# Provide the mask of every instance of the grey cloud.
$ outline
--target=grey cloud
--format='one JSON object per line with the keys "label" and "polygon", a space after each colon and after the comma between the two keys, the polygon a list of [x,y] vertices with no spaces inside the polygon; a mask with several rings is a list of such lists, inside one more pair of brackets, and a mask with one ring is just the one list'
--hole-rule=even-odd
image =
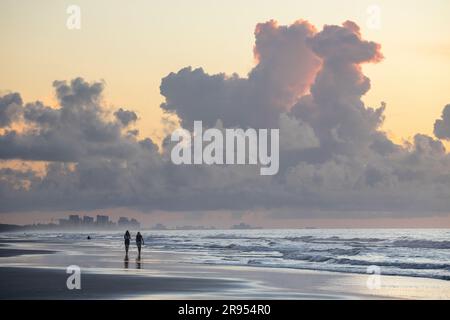
{"label": "grey cloud", "polygon": [[11,93],[0,97],[0,128],[7,127],[16,120],[20,113],[20,109],[23,103],[20,94],[16,93]]}
{"label": "grey cloud", "polygon": [[41,102],[28,103],[21,110],[26,127],[25,131],[20,133],[14,130],[9,130],[0,136],[0,159],[9,159],[74,162],[87,157],[106,157],[126,159],[130,153],[135,154],[140,147],[135,140],[135,135],[122,135],[121,129],[125,122],[134,121],[135,113],[120,109],[114,114],[118,117],[117,121],[107,119],[107,115],[101,104],[101,96],[103,89],[103,84],[98,82],[89,83],[81,78],[77,78],[68,83],[64,81],[54,81],[54,86],[60,107],[56,108],[47,107]]}
{"label": "grey cloud", "polygon": [[430,156],[440,156],[445,155],[446,151],[444,146],[442,142],[426,135],[420,134],[416,134],[414,137],[414,151],[419,154],[424,154]]}
{"label": "grey cloud", "polygon": [[365,106],[361,99],[370,87],[370,81],[362,72],[360,64],[366,62],[378,62],[382,57],[379,45],[363,40],[356,25],[351,22],[347,22],[342,26],[327,26],[308,41],[314,51],[322,60],[323,65],[311,87],[311,94],[301,97],[297,104],[293,106],[291,113],[311,125],[320,140],[323,160],[331,157],[334,153],[355,155],[370,147],[376,137],[378,143],[382,137],[378,133],[378,129],[384,119],[383,113],[386,107],[384,103],[376,109]]}
{"label": "grey cloud", "polygon": [[284,150],[300,150],[312,148],[316,148],[320,146],[320,142],[316,136],[313,129],[306,123],[301,120],[294,117],[290,117],[288,114],[284,113],[280,115],[279,123],[280,137],[280,147]]}
{"label": "grey cloud", "polygon": [[40,125],[47,126],[56,126],[60,119],[60,113],[56,110],[44,105],[42,102],[38,101],[34,103],[28,103],[25,107],[23,111],[24,118],[26,121],[33,122]]}
{"label": "grey cloud", "polygon": [[434,125],[434,132],[435,136],[441,139],[450,140],[450,104],[449,104],[445,106],[443,110],[441,119],[436,120],[435,124]]}
{"label": "grey cloud", "polygon": [[97,109],[101,98],[101,94],[104,88],[104,84],[100,82],[96,82],[91,84],[87,83],[83,78],[79,77],[74,79],[69,83],[65,81],[61,81],[57,80],[53,82],[53,86],[55,89],[58,100],[63,107],[72,107],[91,110],[93,109]]}
{"label": "grey cloud", "polygon": [[324,63],[336,65],[357,64],[365,62],[373,62],[380,61],[383,57],[380,51],[381,47],[378,43],[362,40],[359,27],[354,22],[346,21],[343,26],[329,25],[324,26],[323,30],[310,40],[311,46],[314,52],[325,59]]}
{"label": "grey cloud", "polygon": [[122,109],[121,107],[119,110],[117,110],[114,114],[116,117],[125,127],[131,124],[132,123],[136,122],[138,118],[135,112]]}

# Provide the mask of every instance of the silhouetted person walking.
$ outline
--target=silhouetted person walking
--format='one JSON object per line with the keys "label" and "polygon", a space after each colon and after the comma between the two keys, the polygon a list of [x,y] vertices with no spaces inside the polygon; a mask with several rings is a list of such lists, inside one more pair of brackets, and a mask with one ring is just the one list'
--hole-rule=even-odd
{"label": "silhouetted person walking", "polygon": [[125,259],[128,259],[128,254],[129,248],[131,237],[131,236],[128,230],[125,233],[124,238],[125,248],[126,254]]}
{"label": "silhouetted person walking", "polygon": [[136,244],[138,248],[138,259],[142,258],[141,257],[141,247],[144,243],[144,240],[141,234],[140,233],[139,231],[136,236]]}

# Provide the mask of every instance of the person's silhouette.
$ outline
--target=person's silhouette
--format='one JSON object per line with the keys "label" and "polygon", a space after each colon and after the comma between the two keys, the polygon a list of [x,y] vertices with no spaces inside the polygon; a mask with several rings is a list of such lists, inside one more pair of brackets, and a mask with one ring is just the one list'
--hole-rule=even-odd
{"label": "person's silhouette", "polygon": [[124,239],[126,255],[125,258],[127,261],[128,257],[129,246],[130,244],[131,236],[128,230],[127,230],[124,235]]}
{"label": "person's silhouette", "polygon": [[136,236],[136,243],[138,250],[138,259],[142,258],[141,257],[141,247],[144,243],[144,240],[140,232],[138,232]]}

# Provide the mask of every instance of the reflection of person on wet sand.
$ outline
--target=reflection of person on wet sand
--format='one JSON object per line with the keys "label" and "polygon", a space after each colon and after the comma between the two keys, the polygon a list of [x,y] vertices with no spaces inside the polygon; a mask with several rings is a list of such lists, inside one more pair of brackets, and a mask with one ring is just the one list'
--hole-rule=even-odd
{"label": "reflection of person on wet sand", "polygon": [[144,243],[144,240],[140,232],[138,232],[136,236],[136,244],[138,248],[138,258],[136,259],[140,260],[141,258],[141,247]]}

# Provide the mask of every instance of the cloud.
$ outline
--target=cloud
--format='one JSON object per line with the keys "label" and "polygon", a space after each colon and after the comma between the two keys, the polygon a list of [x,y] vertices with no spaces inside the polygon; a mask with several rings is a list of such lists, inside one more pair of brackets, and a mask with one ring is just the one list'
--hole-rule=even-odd
{"label": "cloud", "polygon": [[[53,83],[59,105],[55,109],[40,102],[23,103],[19,93],[0,97],[0,117],[3,130],[0,135],[0,158],[24,161],[47,161],[45,173],[9,168],[0,169],[0,211],[92,209],[118,207],[131,207],[146,210],[198,211],[211,210],[249,210],[256,209],[289,212],[294,218],[312,214],[336,217],[358,216],[363,211],[403,217],[447,214],[450,206],[450,158],[441,141],[418,133],[411,143],[396,144],[381,130],[386,106],[382,101],[378,107],[366,106],[361,98],[370,90],[370,80],[363,74],[362,64],[382,61],[381,45],[364,39],[357,24],[347,21],[340,26],[328,25],[319,31],[308,22],[300,20],[288,26],[280,26],[274,20],[256,26],[254,52],[256,64],[246,77],[222,74],[210,75],[202,69],[184,68],[162,78],[160,89],[165,101],[160,107],[166,112],[177,116],[182,127],[191,130],[195,120],[202,120],[204,127],[229,128],[280,128],[280,170],[277,176],[259,176],[259,166],[220,165],[178,166],[171,163],[169,156],[172,144],[169,136],[164,138],[161,151],[150,138],[139,140],[137,130],[128,127],[139,120],[135,112],[124,108],[115,111],[112,118],[102,103],[103,82],[90,83],[81,78]],[[439,138],[447,138],[450,109],[447,105],[441,119],[435,122],[435,135]],[[10,129],[16,122],[24,124],[23,132]]]}
{"label": "cloud", "polygon": [[324,157],[330,157],[335,153],[341,154],[360,153],[362,149],[370,147],[375,137],[379,140],[385,138],[376,131],[384,120],[383,114],[385,105],[375,109],[366,107],[360,98],[370,89],[370,81],[362,72],[361,63],[378,62],[383,58],[380,49],[380,45],[362,39],[357,26],[351,22],[347,22],[340,26],[327,26],[313,38],[308,40],[313,50],[322,60],[323,65],[311,87],[311,93],[299,99],[298,103],[292,107],[291,113],[311,125],[320,139]]}
{"label": "cloud", "polygon": [[[76,78],[69,83],[62,81],[57,81],[53,84],[59,104],[59,108],[51,108],[38,101],[24,105],[18,93],[13,94],[15,113],[22,115],[25,128],[23,132],[12,130],[6,131],[0,138],[0,159],[14,159],[48,161],[75,162],[85,158],[98,157],[127,158],[130,153],[136,153],[139,146],[131,137],[122,135],[121,128],[133,122],[137,114],[121,109],[115,112],[117,119],[108,119],[106,111],[101,104],[101,95],[103,91],[103,84],[99,82],[89,83],[80,78]],[[7,101],[11,100],[10,95],[0,99]]]}
{"label": "cloud", "polygon": [[16,120],[19,114],[20,107],[23,103],[21,98],[18,93],[11,93],[0,97],[0,128],[7,127]]}
{"label": "cloud", "polygon": [[116,117],[125,127],[131,124],[132,123],[136,122],[138,118],[135,112],[122,109],[121,107],[119,110],[117,110],[114,114]]}
{"label": "cloud", "polygon": [[254,53],[257,63],[246,78],[242,78],[235,74],[228,76],[224,74],[209,75],[201,68],[193,70],[189,67],[185,68],[162,79],[160,90],[166,101],[160,106],[163,110],[177,114],[183,127],[191,128],[194,120],[202,120],[205,126],[213,127],[219,118],[225,127],[261,128],[276,127],[280,113],[289,109],[299,96],[304,95],[313,81],[316,73],[320,66],[320,60],[312,51],[306,41],[315,34],[315,28],[306,21],[299,21],[290,26],[279,26],[273,21],[265,23],[258,24],[255,33],[256,41],[254,49]]}
{"label": "cloud", "polygon": [[316,136],[314,130],[306,123],[301,120],[294,117],[290,117],[287,113],[281,113],[279,120],[279,127],[281,140],[280,145],[285,150],[300,150],[312,148],[317,148],[320,146],[320,142]]}
{"label": "cloud", "polygon": [[449,104],[445,106],[443,110],[441,119],[436,120],[435,124],[434,125],[434,133],[436,137],[441,139],[450,140],[450,104]]}

